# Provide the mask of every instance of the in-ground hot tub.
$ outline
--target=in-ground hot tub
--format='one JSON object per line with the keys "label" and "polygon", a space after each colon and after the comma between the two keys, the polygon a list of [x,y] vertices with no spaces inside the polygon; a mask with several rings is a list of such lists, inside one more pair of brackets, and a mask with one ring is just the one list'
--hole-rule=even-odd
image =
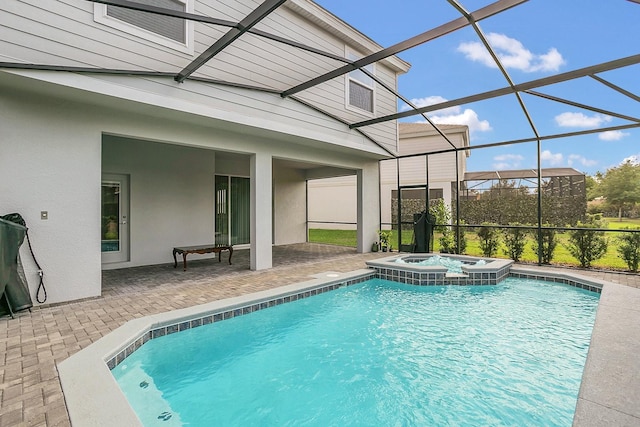
{"label": "in-ground hot tub", "polygon": [[513,260],[490,258],[483,258],[461,255],[427,253],[423,254],[398,255],[366,262],[368,267],[375,269],[380,278],[421,286],[432,285],[440,286],[445,285],[494,285],[508,276]]}

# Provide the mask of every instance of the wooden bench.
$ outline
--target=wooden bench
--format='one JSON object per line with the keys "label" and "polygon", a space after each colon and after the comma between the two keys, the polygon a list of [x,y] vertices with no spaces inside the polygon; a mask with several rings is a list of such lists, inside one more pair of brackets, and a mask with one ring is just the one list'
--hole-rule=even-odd
{"label": "wooden bench", "polygon": [[187,267],[187,255],[195,253],[198,254],[217,253],[219,263],[221,260],[221,252],[226,250],[229,251],[229,264],[232,264],[231,259],[233,252],[233,247],[231,246],[214,244],[208,245],[189,246],[181,247],[173,247],[174,268],[178,267],[177,266],[177,261],[176,254],[182,254],[183,262],[183,271],[186,271]]}

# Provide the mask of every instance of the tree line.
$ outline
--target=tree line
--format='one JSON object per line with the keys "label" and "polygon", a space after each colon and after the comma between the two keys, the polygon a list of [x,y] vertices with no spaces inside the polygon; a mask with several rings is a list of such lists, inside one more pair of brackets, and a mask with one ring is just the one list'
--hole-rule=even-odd
{"label": "tree line", "polygon": [[635,163],[630,160],[628,160],[618,166],[610,168],[604,173],[598,172],[593,176],[587,176],[586,181],[588,208],[589,213],[601,213],[605,216],[617,216],[620,222],[623,217],[635,218],[640,217],[640,163]]}

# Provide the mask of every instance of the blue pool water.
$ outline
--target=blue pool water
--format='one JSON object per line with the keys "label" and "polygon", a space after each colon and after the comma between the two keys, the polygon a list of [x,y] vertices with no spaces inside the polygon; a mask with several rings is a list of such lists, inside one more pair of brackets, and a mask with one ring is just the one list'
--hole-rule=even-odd
{"label": "blue pool water", "polygon": [[452,425],[566,426],[571,425],[599,295],[561,284],[509,278],[494,286],[415,287],[378,279],[167,336],[151,340],[112,371],[128,399],[145,425],[231,426],[235,425],[286,426],[377,426]]}

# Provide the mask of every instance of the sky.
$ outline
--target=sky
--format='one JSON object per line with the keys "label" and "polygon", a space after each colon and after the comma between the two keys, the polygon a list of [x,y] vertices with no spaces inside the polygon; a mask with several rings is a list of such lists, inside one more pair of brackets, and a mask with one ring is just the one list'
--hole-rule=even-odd
{"label": "sky", "polygon": [[[480,28],[502,61],[511,80],[516,84],[640,54],[640,4],[627,0],[530,0],[525,3],[479,22]],[[465,27],[397,55],[412,65],[409,72],[399,77],[399,93],[420,107],[505,87],[508,83],[471,27]],[[522,94],[522,101],[539,135],[552,135],[638,123],[609,113],[640,119],[640,102],[614,90],[590,76],[571,81],[537,88],[534,91],[604,110],[598,112],[526,94]],[[460,17],[460,13],[445,0],[401,0],[394,2],[378,0],[315,0],[321,5],[381,45],[387,47]],[[640,162],[640,127],[543,141],[541,145],[542,167],[571,167],[591,175],[616,166],[627,160]],[[435,123],[469,125],[472,146],[533,137],[535,133],[515,94],[428,113]],[[503,170],[536,168],[537,143],[533,142],[471,151],[467,164],[467,171]],[[596,74],[601,78],[640,97],[640,63],[623,68]],[[492,3],[487,0],[460,0],[459,5],[471,12]],[[410,122],[425,121],[421,115],[401,120]],[[399,100],[399,112],[409,108]]]}

